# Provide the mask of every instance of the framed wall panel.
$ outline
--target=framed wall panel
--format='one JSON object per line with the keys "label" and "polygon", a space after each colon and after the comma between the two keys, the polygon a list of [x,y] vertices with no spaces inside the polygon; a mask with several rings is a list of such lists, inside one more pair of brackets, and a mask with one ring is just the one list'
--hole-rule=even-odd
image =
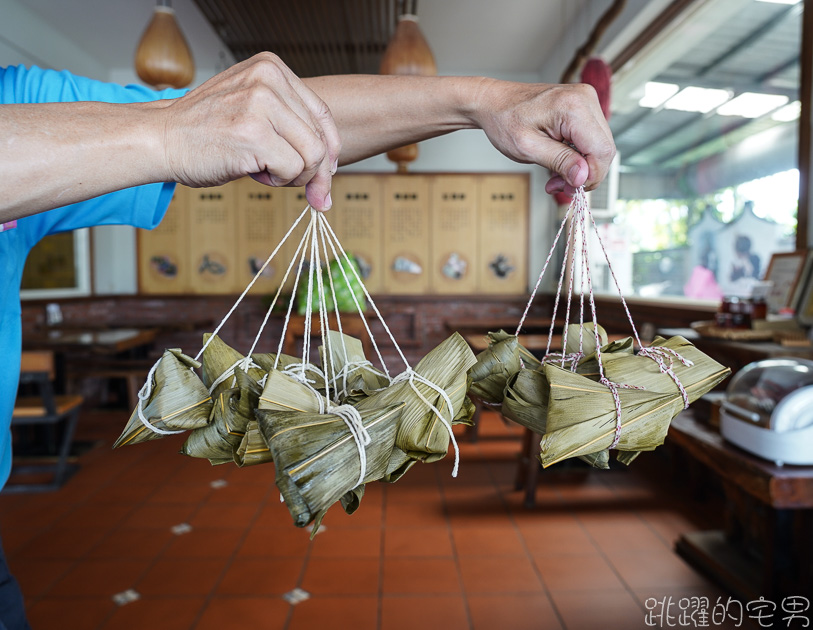
{"label": "framed wall panel", "polygon": [[479,178],[479,244],[477,248],[479,281],[478,292],[486,294],[522,294],[527,292],[528,201],[528,175],[484,175]]}
{"label": "framed wall panel", "polygon": [[[290,195],[286,189],[271,187],[260,184],[249,178],[243,178],[234,184],[235,189],[237,216],[236,279],[238,290],[242,291],[262,266],[277,246],[290,227],[287,204]],[[276,291],[290,260],[290,255],[286,255],[288,245],[287,241],[265,269],[252,288],[252,293],[262,294]]]}
{"label": "framed wall panel", "polygon": [[189,222],[190,256],[192,265],[190,285],[193,292],[205,294],[235,293],[242,290],[246,285],[239,286],[237,270],[237,252],[236,185],[231,184],[212,188],[191,189],[189,197]]}
{"label": "framed wall panel", "polygon": [[345,251],[357,258],[366,287],[371,294],[381,292],[384,282],[383,253],[381,235],[383,231],[383,220],[380,178],[373,175],[341,175],[334,178],[332,190],[334,205],[327,217]]}
{"label": "framed wall panel", "polygon": [[428,176],[410,175],[393,175],[383,177],[383,206],[384,222],[383,245],[385,271],[382,292],[390,294],[420,294],[429,292],[430,247],[429,180]]}
{"label": "framed wall panel", "polygon": [[478,241],[478,194],[476,177],[471,175],[432,176],[431,185],[431,227],[430,288],[432,293],[441,294],[471,294],[477,291],[479,270],[476,259]]}
{"label": "framed wall panel", "polygon": [[138,273],[140,292],[150,294],[181,294],[190,292],[191,264],[189,246],[189,198],[193,191],[185,186],[177,185],[171,203],[161,223],[152,230],[138,230]]}

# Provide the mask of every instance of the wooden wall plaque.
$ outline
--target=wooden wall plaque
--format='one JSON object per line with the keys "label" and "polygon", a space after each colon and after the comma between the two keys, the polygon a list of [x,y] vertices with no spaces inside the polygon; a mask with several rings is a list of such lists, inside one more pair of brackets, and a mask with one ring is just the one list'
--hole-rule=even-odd
{"label": "wooden wall plaque", "polygon": [[[289,196],[286,189],[270,187],[260,184],[248,177],[236,182],[237,235],[236,258],[236,281],[238,290],[242,291],[246,287],[274,250],[290,227],[287,204]],[[252,288],[252,293],[270,293],[275,292],[290,261],[290,254],[284,250],[287,242],[265,269]]]}
{"label": "wooden wall plaque", "polygon": [[479,292],[489,294],[521,294],[527,291],[528,198],[527,178],[508,175],[485,175],[479,180],[480,223],[477,253],[479,269]]}
{"label": "wooden wall plaque", "polygon": [[219,187],[192,189],[189,194],[189,230],[190,256],[192,265],[190,285],[194,293],[213,294],[241,292],[245,285],[239,286],[237,279],[237,216],[235,198],[236,185],[227,185]]}
{"label": "wooden wall plaque", "polygon": [[188,233],[189,229],[189,196],[192,190],[184,186],[176,186],[172,201],[161,223],[152,230],[138,230],[138,257],[139,285],[141,293],[154,294],[181,294],[190,292],[191,268]]}
{"label": "wooden wall plaque", "polygon": [[356,257],[359,263],[365,285],[370,293],[380,293],[384,285],[383,251],[381,235],[383,231],[383,214],[381,210],[381,188],[378,177],[371,175],[348,175],[334,178],[332,190],[334,207],[325,215],[346,252]]}
{"label": "wooden wall plaque", "polygon": [[429,292],[430,254],[429,188],[428,178],[424,176],[401,175],[383,176],[383,204],[384,224],[383,247],[385,254],[385,272],[382,292],[390,294],[420,294]]}
{"label": "wooden wall plaque", "polygon": [[430,289],[433,294],[471,294],[477,291],[479,270],[475,257],[478,240],[478,200],[477,179],[470,175],[433,176],[431,184],[431,227],[432,241],[430,263]]}

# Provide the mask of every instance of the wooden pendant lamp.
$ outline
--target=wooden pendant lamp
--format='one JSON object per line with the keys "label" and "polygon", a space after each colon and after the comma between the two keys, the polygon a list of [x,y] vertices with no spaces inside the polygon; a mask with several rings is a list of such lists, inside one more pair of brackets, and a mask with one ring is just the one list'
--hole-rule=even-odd
{"label": "wooden pendant lamp", "polygon": [[174,9],[169,5],[169,0],[163,0],[156,6],[151,20],[143,34],[137,48],[135,59],[136,72],[141,80],[159,90],[169,87],[180,88],[185,87],[191,83],[195,74],[195,67],[191,51],[177,22]]}
{"label": "wooden pendant lamp", "polygon": [[[380,74],[414,75],[433,76],[437,75],[437,66],[431,50],[418,25],[418,19],[415,14],[417,1],[413,0],[412,13],[405,13],[400,16],[394,35],[388,44],[380,64]],[[418,155],[418,144],[411,144],[387,152],[387,158],[396,163],[398,172],[404,174],[407,170],[407,164],[415,160]]]}

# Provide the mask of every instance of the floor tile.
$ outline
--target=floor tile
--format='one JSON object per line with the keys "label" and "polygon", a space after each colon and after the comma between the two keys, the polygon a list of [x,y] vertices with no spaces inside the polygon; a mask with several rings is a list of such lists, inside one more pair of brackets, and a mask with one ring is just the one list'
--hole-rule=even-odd
{"label": "floor tile", "polygon": [[205,605],[206,600],[202,597],[185,597],[181,598],[165,597],[144,597],[139,600],[117,608],[100,630],[184,630],[192,628]]}
{"label": "floor tile", "polygon": [[564,621],[564,625],[567,630],[594,630],[599,627],[605,630],[629,630],[646,628],[644,611],[625,589],[605,591],[560,591],[550,594],[554,605]]}
{"label": "floor tile", "polygon": [[462,597],[442,596],[407,597],[389,596],[385,595],[382,599],[382,615],[381,630],[413,630],[417,628],[424,630],[469,630],[470,624]]}
{"label": "floor tile", "polygon": [[461,586],[459,574],[457,567],[452,559],[440,558],[423,558],[417,557],[407,558],[389,557],[384,560],[383,575],[383,593],[388,594],[452,594],[461,593]]}
{"label": "floor tile", "polygon": [[74,561],[20,559],[9,560],[9,567],[12,574],[17,580],[24,596],[27,599],[35,598],[49,591],[52,586],[71,570],[74,565]]}
{"label": "floor tile", "polygon": [[336,558],[378,558],[381,553],[381,545],[382,533],[380,528],[356,529],[326,528],[324,532],[319,531],[314,539],[311,554],[311,558],[331,557]]}
{"label": "floor tile", "polygon": [[500,526],[473,527],[453,527],[452,532],[455,548],[458,554],[462,556],[468,555],[485,556],[510,556],[515,555],[526,556],[526,549],[515,527],[509,521]]}
{"label": "floor tile", "polygon": [[284,628],[291,606],[280,597],[258,597],[243,596],[239,597],[215,597],[208,603],[193,630],[220,630],[236,628],[252,628],[274,630]]}
{"label": "floor tile", "polygon": [[188,520],[189,524],[196,528],[227,528],[244,529],[252,524],[259,511],[257,505],[249,503],[250,504],[203,504]]}
{"label": "floor tile", "polygon": [[451,530],[447,527],[425,527],[421,528],[404,529],[388,528],[384,530],[384,552],[386,557],[451,557],[454,553],[451,537]]}
{"label": "floor tile", "polygon": [[625,583],[631,588],[652,587],[680,587],[700,585],[705,584],[705,579],[695,571],[672,551],[667,549],[662,552],[627,552],[605,551],[610,562]]}
{"label": "floor tile", "polygon": [[513,556],[509,557],[489,556],[463,556],[458,559],[464,588],[467,594],[524,593],[537,593],[542,591],[542,585],[530,559]]}
{"label": "floor tile", "polygon": [[259,559],[249,558],[236,558],[228,567],[216,589],[218,595],[266,596],[271,595],[279,596],[297,586],[302,572],[303,560],[295,558],[263,558]]}
{"label": "floor tile", "polygon": [[230,558],[241,543],[244,535],[243,530],[230,528],[204,529],[193,528],[190,532],[173,536],[163,552],[163,557],[168,559],[205,558]]}
{"label": "floor tile", "polygon": [[379,587],[380,560],[367,558],[311,558],[307,564],[301,587],[305,590],[315,595],[373,595],[378,593]]}
{"label": "floor tile", "polygon": [[652,550],[661,551],[668,548],[661,537],[646,523],[635,515],[627,512],[622,512],[617,514],[579,515],[579,521],[587,532],[599,547],[608,551],[614,550],[631,552]]}
{"label": "floor tile", "polygon": [[156,491],[149,496],[147,500],[148,503],[191,504],[197,504],[207,499],[214,492],[208,483],[201,482],[197,483],[187,483],[183,484],[174,482],[160,486]]}
{"label": "floor tile", "polygon": [[554,554],[559,555],[571,554],[576,555],[596,553],[597,549],[593,541],[576,519],[571,514],[563,514],[553,518],[548,517],[540,518],[533,522],[529,520],[521,521],[518,526],[526,546],[533,556]]}
{"label": "floor tile", "polygon": [[63,560],[75,560],[81,558],[105,536],[106,531],[93,528],[88,528],[84,530],[70,529],[50,528],[31,539],[25,546],[20,549],[19,553],[27,558],[38,559]]}
{"label": "floor tile", "polygon": [[146,596],[184,596],[207,595],[211,593],[222,575],[226,565],[226,561],[222,559],[195,559],[185,558],[181,560],[167,558],[159,560],[152,565],[144,576],[135,585],[136,590]]}
{"label": "floor tile", "polygon": [[587,555],[567,555],[563,556],[547,555],[537,557],[535,561],[542,576],[542,580],[550,591],[566,590],[587,591],[620,589],[624,587],[612,568],[602,555],[595,553]]}
{"label": "floor tile", "polygon": [[53,586],[49,593],[55,597],[110,596],[134,587],[149,565],[146,561],[138,560],[117,560],[86,560],[76,565]]}
{"label": "floor tile", "polygon": [[144,529],[116,529],[105,536],[88,552],[87,557],[94,559],[154,559],[170,543],[174,536],[169,530]]}
{"label": "floor tile", "polygon": [[401,504],[388,502],[384,515],[384,524],[386,528],[400,529],[398,528],[435,527],[444,526],[448,523],[441,501],[427,501],[423,503],[415,503]]}
{"label": "floor tile", "polygon": [[297,528],[289,524],[285,527],[269,527],[259,522],[255,522],[248,531],[241,542],[238,551],[238,556],[259,558],[264,557],[303,557],[311,547],[310,532],[302,528]]}
{"label": "floor tile", "polygon": [[319,628],[351,628],[355,630],[376,630],[378,626],[378,598],[374,596],[361,597],[347,596],[340,597],[320,596],[315,596],[293,607],[291,619],[286,630],[313,630]]}
{"label": "floor tile", "polygon": [[141,528],[169,530],[173,526],[190,521],[190,517],[195,513],[197,506],[190,504],[142,504],[122,522],[122,528]]}
{"label": "floor tile", "polygon": [[469,595],[467,598],[472,624],[474,630],[491,630],[502,628],[513,630],[562,630],[563,627],[547,596],[541,593],[534,595]]}
{"label": "floor tile", "polygon": [[[96,630],[117,608],[110,597],[83,598],[79,599],[62,597],[64,598],[43,598],[27,608],[26,613],[30,626],[37,630],[65,630],[69,628],[79,630]],[[66,620],[74,620],[72,623]]]}

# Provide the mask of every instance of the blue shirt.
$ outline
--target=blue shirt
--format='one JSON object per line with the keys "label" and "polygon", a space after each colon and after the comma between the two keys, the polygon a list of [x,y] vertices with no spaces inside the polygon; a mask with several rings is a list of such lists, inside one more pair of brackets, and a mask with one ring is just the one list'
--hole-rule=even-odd
{"label": "blue shirt", "polygon": [[[4,486],[10,474],[12,453],[10,424],[18,386],[21,345],[21,309],[19,293],[24,262],[31,248],[45,235],[98,225],[127,224],[148,229],[155,227],[161,220],[172,197],[174,183],[159,183],[127,189],[18,220],[16,226],[0,232],[0,380],[0,489]],[[162,98],[177,98],[186,91],[168,90],[158,92],[139,86],[121,86],[78,77],[66,72],[19,67],[0,68],[0,104],[90,101],[119,103],[151,101]]]}

